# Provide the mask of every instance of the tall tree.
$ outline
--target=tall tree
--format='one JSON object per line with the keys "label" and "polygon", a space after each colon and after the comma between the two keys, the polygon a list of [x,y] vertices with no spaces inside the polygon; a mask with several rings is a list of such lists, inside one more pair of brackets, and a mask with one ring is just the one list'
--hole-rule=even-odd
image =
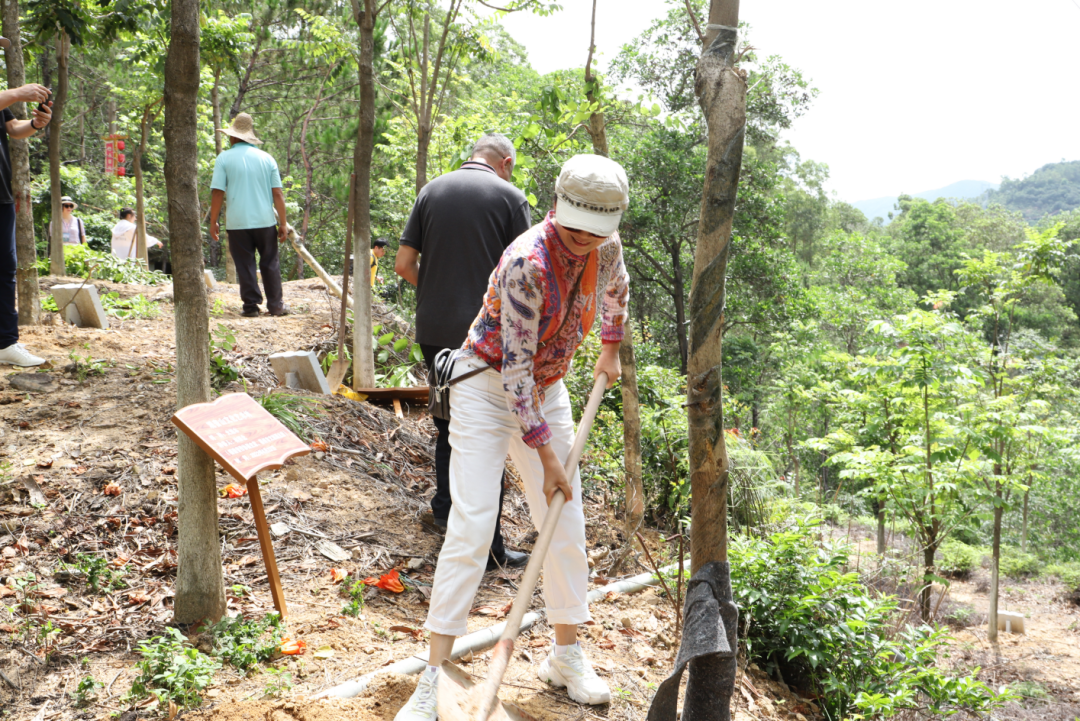
{"label": "tall tree", "polygon": [[353,388],[375,386],[371,311],[372,293],[370,273],[360,271],[368,265],[371,240],[371,170],[374,146],[376,104],[374,59],[376,22],[379,15],[392,0],[384,0],[381,5],[375,0],[351,0],[355,20],[359,26],[361,39],[358,66],[360,90],[359,125],[353,160],[356,177],[355,197],[351,200],[355,209],[354,226],[347,231],[352,233],[354,265],[353,284],[354,312],[353,341]]}
{"label": "tall tree", "polygon": [[[197,179],[198,95],[200,80],[199,43],[199,0],[172,0],[170,38],[165,66],[164,135],[166,150],[165,174],[170,230],[172,237],[177,363],[177,408],[210,400],[209,315],[203,273],[201,218]],[[226,610],[217,523],[217,500],[213,460],[184,434],[178,434],[179,518],[178,562],[174,619],[180,623],[219,619]]]}
{"label": "tall tree", "polygon": [[[17,260],[16,283],[18,299],[18,315],[20,325],[37,325],[40,321],[40,306],[32,207],[28,141],[24,139],[9,139],[12,173],[12,188],[16,203],[16,248]],[[8,38],[12,46],[5,53],[8,88],[16,88],[25,84],[25,69],[20,28],[18,0],[3,0],[3,35]],[[25,103],[15,103],[10,109],[17,119],[26,119]]]}
{"label": "tall tree", "polygon": [[690,354],[688,364],[688,412],[692,505],[691,547],[692,573],[696,575],[714,563],[719,585],[713,589],[731,653],[709,655],[691,662],[683,714],[686,720],[709,719],[728,721],[736,671],[737,609],[732,599],[728,558],[727,509],[729,462],[725,440],[722,401],[722,346],[727,267],[746,127],[746,72],[736,68],[740,0],[712,0],[708,22],[702,34],[703,50],[697,66],[695,92],[708,126],[708,150],[690,301]]}

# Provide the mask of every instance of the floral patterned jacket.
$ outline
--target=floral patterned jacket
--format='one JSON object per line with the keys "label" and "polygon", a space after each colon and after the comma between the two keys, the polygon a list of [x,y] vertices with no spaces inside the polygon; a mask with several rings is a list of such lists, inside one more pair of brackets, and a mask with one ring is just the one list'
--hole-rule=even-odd
{"label": "floral patterned jacket", "polygon": [[[501,372],[509,409],[517,416],[526,444],[534,448],[547,444],[552,434],[542,414],[544,391],[567,374],[574,354],[587,335],[598,312],[601,318],[601,342],[616,343],[622,341],[627,310],[629,277],[625,269],[620,239],[616,233],[587,257],[575,255],[562,243],[553,224],[553,210],[545,220],[520,236],[506,249],[490,278],[482,309],[471,327],[461,355],[475,356]],[[579,274],[582,280],[572,309],[565,308]]]}

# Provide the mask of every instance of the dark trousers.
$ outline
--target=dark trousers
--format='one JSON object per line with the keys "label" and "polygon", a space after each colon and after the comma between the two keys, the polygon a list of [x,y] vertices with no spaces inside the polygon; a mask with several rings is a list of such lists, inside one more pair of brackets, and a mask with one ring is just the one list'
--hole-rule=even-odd
{"label": "dark trousers", "polygon": [[273,313],[281,311],[283,307],[277,228],[272,226],[267,228],[232,230],[227,230],[229,250],[234,260],[244,312],[256,311],[263,300],[257,278],[255,254],[259,255],[258,268],[262,274],[263,287],[266,293],[267,310]]}
{"label": "dark trousers", "polygon": [[[444,521],[448,518],[452,504],[449,473],[452,448],[449,441],[449,420],[433,418],[437,433],[435,456],[436,478],[436,493],[431,502],[432,515]],[[501,532],[501,515],[505,494],[505,481],[505,471],[500,483],[500,509],[491,546],[491,553],[496,560],[502,562],[505,555],[505,547]],[[419,344],[426,363],[429,369],[434,362],[436,355],[445,348],[441,346]]]}
{"label": "dark trousers", "polygon": [[15,234],[15,204],[0,204],[0,349],[7,348],[19,340],[18,324],[18,314],[16,300],[16,278],[17,262]]}

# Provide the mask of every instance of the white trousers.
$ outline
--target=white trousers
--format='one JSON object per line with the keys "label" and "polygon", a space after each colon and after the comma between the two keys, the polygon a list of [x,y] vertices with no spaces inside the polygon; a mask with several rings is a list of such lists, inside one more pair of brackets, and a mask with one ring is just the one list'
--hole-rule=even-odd
{"label": "white trousers", "polygon": [[[520,426],[508,407],[500,373],[489,369],[450,388],[452,412],[449,438],[451,446],[450,487],[453,504],[436,569],[425,628],[434,633],[461,637],[467,633],[467,618],[485,569],[499,509],[500,484],[508,451],[521,476],[534,525],[539,530],[549,509],[543,491],[544,473],[538,452],[524,443]],[[584,516],[579,475],[576,471],[571,481],[573,499],[565,505],[544,562],[543,589],[549,624],[581,624],[590,620],[587,599],[588,572]],[[559,460],[566,461],[575,435],[568,391],[561,381],[547,389],[543,412],[552,433],[551,444]],[[475,359],[460,359],[455,366],[455,377],[483,364]]]}

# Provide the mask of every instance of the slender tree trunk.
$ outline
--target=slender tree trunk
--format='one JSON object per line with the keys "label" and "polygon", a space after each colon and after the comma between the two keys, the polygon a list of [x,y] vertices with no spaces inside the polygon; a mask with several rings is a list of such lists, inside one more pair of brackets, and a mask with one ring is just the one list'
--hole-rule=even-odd
{"label": "slender tree trunk", "polygon": [[932,541],[923,549],[924,581],[920,594],[920,617],[926,623],[930,623],[932,612],[933,578],[935,571],[936,542]]}
{"label": "slender tree trunk", "polygon": [[[216,131],[221,127],[221,111],[220,80],[222,72],[220,68],[215,68],[214,73],[214,82],[211,88],[211,97],[212,115],[214,127],[215,156],[220,154],[222,150],[222,134]],[[210,240],[209,245],[209,265],[215,267],[219,266],[222,242]]]}
{"label": "slender tree trunk", "polygon": [[886,540],[886,503],[884,498],[878,499],[877,524],[877,555],[882,556],[885,554],[887,545]]}
{"label": "slender tree trunk", "polygon": [[1000,569],[1001,533],[1003,509],[1003,504],[1001,484],[998,482],[995,497],[995,505],[993,511],[993,528],[989,610],[987,640],[995,644],[998,640],[999,577]]}
{"label": "slender tree trunk", "polygon": [[[199,0],[172,0],[170,41],[165,70],[165,113],[164,136],[166,151],[165,175],[170,229],[172,238],[177,360],[177,408],[210,400],[207,293],[202,274],[201,210],[198,197],[197,164],[199,65]],[[217,500],[213,460],[182,432],[178,434],[179,525],[178,560],[174,614],[177,623],[193,623],[200,620],[217,621],[226,611],[218,531]]]}
{"label": "slender tree trunk", "polygon": [[[704,48],[696,70],[695,90],[708,127],[708,152],[691,291],[688,374],[689,453],[692,497],[691,557],[693,574],[708,566],[716,568],[722,585],[715,592],[730,649],[737,649],[737,609],[732,598],[728,560],[727,506],[729,461],[725,442],[722,400],[722,342],[727,266],[744,139],[746,112],[745,72],[735,69],[739,0],[712,0]],[[736,660],[733,652],[730,657],[707,656],[691,663],[682,719],[691,721],[699,717],[728,721],[735,680]]]}
{"label": "slender tree trunk", "polygon": [[354,308],[353,343],[353,370],[354,388],[375,387],[371,312],[372,306],[371,274],[365,271],[368,265],[371,227],[370,212],[371,171],[374,139],[375,116],[374,49],[374,32],[376,17],[376,0],[352,0],[355,18],[360,28],[361,46],[359,69],[360,98],[358,135],[354,153],[354,168],[356,175],[355,224],[352,230],[354,263],[353,286]]}
{"label": "slender tree trunk", "polygon": [[672,287],[674,292],[672,300],[675,308],[676,320],[676,333],[680,357],[680,372],[685,375],[688,370],[689,342],[687,334],[685,299],[685,282],[681,265],[679,248],[676,244],[672,253],[673,271],[673,277]]}
{"label": "slender tree trunk", "polygon": [[1031,480],[1029,475],[1028,490],[1024,491],[1022,517],[1022,532],[1021,545],[1022,551],[1026,553],[1028,549],[1029,507],[1029,500]]}
{"label": "slender tree trunk", "polygon": [[[306,241],[310,220],[311,209],[313,202],[313,165],[307,152],[306,141],[307,133],[311,117],[315,113],[321,102],[326,81],[333,70],[334,65],[328,65],[326,74],[320,86],[313,104],[305,115],[300,136],[300,147],[302,159],[305,170],[305,183],[304,206],[301,227],[301,238]],[[304,260],[298,253],[295,264],[294,271],[296,279],[302,279],[304,275]],[[347,262],[346,258],[343,262]]]}
{"label": "slender tree trunk", "polygon": [[[28,140],[9,139],[12,171],[12,188],[16,206],[16,249],[17,261],[16,282],[18,301],[18,317],[20,325],[35,325],[40,323],[40,305],[33,222]],[[11,41],[11,47],[6,52],[7,79],[9,88],[16,88],[25,84],[25,67],[20,32],[18,0],[3,0],[3,35]],[[27,118],[25,103],[16,103],[9,108],[17,119]]]}
{"label": "slender tree trunk", "polygon": [[256,41],[243,76],[238,85],[237,94],[230,109],[229,118],[233,119],[240,112],[243,100],[250,87],[252,76],[260,54],[267,30],[265,30],[273,19],[274,5],[270,5],[259,27],[263,29],[258,31]]}
{"label": "slender tree trunk", "polygon": [[63,114],[68,92],[68,66],[70,42],[65,32],[58,31],[55,37],[57,68],[57,87],[54,95],[52,111],[54,117],[50,123],[49,150],[51,200],[51,217],[50,274],[55,276],[64,275],[65,269],[62,227],[62,212],[60,199],[63,195],[60,175]]}
{"label": "slender tree trunk", "polygon": [[[432,132],[432,103],[434,99],[434,93],[429,94],[428,87],[430,82],[434,87],[438,81],[437,77],[429,80],[430,20],[430,13],[425,13],[421,56],[420,87],[417,120],[417,147],[415,188],[418,195],[427,182],[427,169],[429,149]],[[447,18],[448,24],[451,19]]]}
{"label": "slender tree trunk", "polygon": [[144,183],[142,167],[142,159],[146,150],[147,142],[150,108],[145,108],[140,125],[140,139],[136,146],[133,161],[133,171],[135,179],[136,209],[136,257],[145,267],[149,268],[147,246],[145,212]]}

